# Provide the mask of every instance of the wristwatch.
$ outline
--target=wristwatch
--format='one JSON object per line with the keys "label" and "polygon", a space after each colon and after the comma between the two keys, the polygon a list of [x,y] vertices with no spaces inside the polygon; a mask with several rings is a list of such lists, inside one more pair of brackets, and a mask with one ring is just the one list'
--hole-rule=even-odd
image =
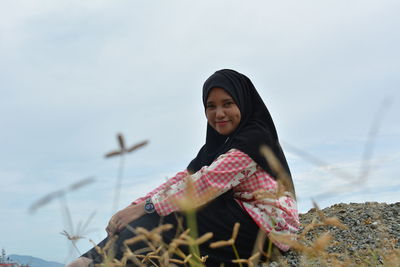
{"label": "wristwatch", "polygon": [[151,200],[151,198],[147,198],[149,199],[146,199],[146,202],[144,208],[145,212],[149,214],[154,213],[155,209],[155,207]]}

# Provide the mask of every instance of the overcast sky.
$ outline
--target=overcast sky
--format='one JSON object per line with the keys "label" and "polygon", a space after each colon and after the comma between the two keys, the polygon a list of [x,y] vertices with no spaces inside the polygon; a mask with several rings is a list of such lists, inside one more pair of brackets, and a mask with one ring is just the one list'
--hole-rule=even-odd
{"label": "overcast sky", "polygon": [[[123,133],[129,146],[146,139],[150,141],[148,146],[126,157],[120,203],[121,209],[178,171],[184,169],[205,141],[206,122],[201,100],[201,90],[204,80],[219,68],[230,68],[246,74],[253,82],[270,110],[289,162],[299,201],[299,211],[306,212],[311,206],[312,197],[323,207],[342,202],[378,201],[391,203],[399,201],[400,137],[400,74],[399,2],[395,0],[259,1],[224,0],[220,1],[27,1],[3,0],[0,4],[0,185],[0,246],[10,253],[23,254],[64,262],[77,254],[70,255],[70,243],[59,233],[64,230],[71,231],[61,204],[67,202],[75,227],[96,211],[89,229],[82,234],[98,243],[105,235],[104,229],[112,213],[113,191],[119,164],[119,159],[104,159],[104,154],[117,148],[116,133]],[[47,194],[64,188],[86,177],[95,177],[95,182],[67,194],[63,201],[52,201],[32,214],[27,213],[30,205]],[[86,238],[77,243],[82,253],[92,246]],[[325,163],[316,165],[307,154]],[[369,170],[368,175],[358,179],[364,170]]]}

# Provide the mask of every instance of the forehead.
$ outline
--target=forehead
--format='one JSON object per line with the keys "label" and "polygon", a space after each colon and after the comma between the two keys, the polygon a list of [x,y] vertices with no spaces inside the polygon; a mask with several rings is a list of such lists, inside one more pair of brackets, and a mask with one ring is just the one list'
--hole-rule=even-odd
{"label": "forehead", "polygon": [[207,98],[207,102],[213,101],[224,100],[231,100],[232,98],[230,94],[224,89],[219,87],[214,87],[216,88],[212,88],[209,93]]}

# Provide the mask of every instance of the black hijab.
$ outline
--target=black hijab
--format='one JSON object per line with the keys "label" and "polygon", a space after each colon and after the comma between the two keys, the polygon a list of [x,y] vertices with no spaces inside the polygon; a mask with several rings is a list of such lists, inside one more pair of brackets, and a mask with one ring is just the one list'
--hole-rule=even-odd
{"label": "black hijab", "polygon": [[207,123],[207,130],[206,143],[200,150],[197,156],[190,163],[187,168],[192,173],[196,172],[204,166],[209,166],[217,157],[233,148],[237,149],[245,153],[253,159],[259,166],[270,174],[276,180],[277,174],[270,167],[264,156],[260,152],[260,147],[265,144],[270,148],[282,165],[290,178],[290,171],[285,157],[279,142],[275,126],[268,110],[249,78],[244,75],[233,70],[224,69],[216,72],[205,81],[203,88],[203,103],[205,109],[209,92],[216,87],[224,89],[233,99],[236,103],[241,113],[241,120],[238,127],[229,136],[221,135]]}

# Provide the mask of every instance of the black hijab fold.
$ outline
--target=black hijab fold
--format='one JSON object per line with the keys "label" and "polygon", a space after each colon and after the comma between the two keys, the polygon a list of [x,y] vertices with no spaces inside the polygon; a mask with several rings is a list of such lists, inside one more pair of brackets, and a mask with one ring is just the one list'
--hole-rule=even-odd
{"label": "black hijab fold", "polygon": [[[241,113],[241,120],[236,130],[228,136],[221,135],[208,124],[207,125],[206,143],[200,150],[197,156],[190,163],[187,168],[192,173],[196,172],[204,166],[209,166],[217,157],[233,148],[240,150],[250,156],[259,166],[270,174],[275,179],[277,179],[277,174],[269,165],[265,158],[260,152],[260,147],[264,145],[268,146],[272,151],[280,162],[290,178],[290,170],[279,142],[275,126],[268,110],[249,78],[242,74],[233,70],[224,69],[216,72],[205,81],[203,88],[203,102],[205,109],[209,92],[214,88],[222,88],[229,93],[238,106]],[[294,187],[289,190],[294,192]]]}

